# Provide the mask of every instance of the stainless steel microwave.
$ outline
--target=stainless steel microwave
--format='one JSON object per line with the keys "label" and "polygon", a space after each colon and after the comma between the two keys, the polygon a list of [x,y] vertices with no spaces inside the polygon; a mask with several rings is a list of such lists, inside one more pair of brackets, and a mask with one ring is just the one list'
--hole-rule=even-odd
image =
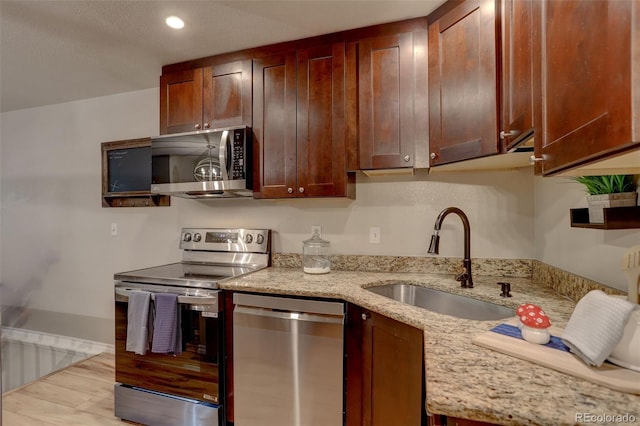
{"label": "stainless steel microwave", "polygon": [[249,197],[253,196],[252,185],[252,152],[251,129],[245,126],[163,135],[152,138],[151,148],[152,158],[152,175],[151,192],[186,198],[218,198]]}

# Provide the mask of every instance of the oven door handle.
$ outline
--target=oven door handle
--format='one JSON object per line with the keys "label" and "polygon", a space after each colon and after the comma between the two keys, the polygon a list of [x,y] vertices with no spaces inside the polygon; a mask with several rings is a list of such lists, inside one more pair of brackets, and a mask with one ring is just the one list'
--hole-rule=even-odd
{"label": "oven door handle", "polygon": [[[211,296],[196,296],[178,295],[178,303],[182,304],[193,305],[218,305],[219,300],[217,295]],[[116,301],[121,302],[128,302],[131,290],[126,288],[121,288],[115,287],[115,297]],[[153,301],[155,298],[155,293],[151,292],[151,297]]]}

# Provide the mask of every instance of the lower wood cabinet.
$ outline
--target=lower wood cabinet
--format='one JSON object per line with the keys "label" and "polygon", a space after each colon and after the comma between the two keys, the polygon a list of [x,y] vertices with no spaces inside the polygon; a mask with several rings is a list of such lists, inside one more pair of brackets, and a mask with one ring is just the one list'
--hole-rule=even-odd
{"label": "lower wood cabinet", "polygon": [[386,426],[390,425],[417,426],[426,425],[426,417],[424,391],[424,368],[423,353],[424,341],[422,331],[413,327],[354,305],[349,304],[347,309],[346,338],[346,426]]}
{"label": "lower wood cabinet", "polygon": [[494,424],[489,423],[473,420],[464,419],[439,415],[433,415],[429,417],[428,426],[489,426]]}

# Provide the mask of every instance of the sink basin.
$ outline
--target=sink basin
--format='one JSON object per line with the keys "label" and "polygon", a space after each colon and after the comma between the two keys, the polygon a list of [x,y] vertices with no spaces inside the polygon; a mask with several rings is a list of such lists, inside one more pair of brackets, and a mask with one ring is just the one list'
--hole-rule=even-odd
{"label": "sink basin", "polygon": [[516,315],[514,310],[503,306],[437,290],[406,283],[393,283],[391,284],[368,288],[366,290],[398,301],[404,303],[423,308],[433,312],[449,315],[459,318],[485,321],[503,319]]}

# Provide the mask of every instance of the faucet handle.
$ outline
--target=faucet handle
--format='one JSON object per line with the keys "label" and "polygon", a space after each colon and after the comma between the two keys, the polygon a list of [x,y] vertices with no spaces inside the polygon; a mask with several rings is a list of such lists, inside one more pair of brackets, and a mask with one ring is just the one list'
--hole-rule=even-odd
{"label": "faucet handle", "polygon": [[455,276],[455,280],[463,283],[463,286],[466,287],[466,283],[469,279],[469,274],[467,268],[463,268],[461,272],[457,275]]}
{"label": "faucet handle", "polygon": [[512,297],[512,295],[510,293],[510,288],[511,290],[510,283],[506,282],[499,282],[496,284],[501,286],[501,292],[500,296],[503,297]]}

